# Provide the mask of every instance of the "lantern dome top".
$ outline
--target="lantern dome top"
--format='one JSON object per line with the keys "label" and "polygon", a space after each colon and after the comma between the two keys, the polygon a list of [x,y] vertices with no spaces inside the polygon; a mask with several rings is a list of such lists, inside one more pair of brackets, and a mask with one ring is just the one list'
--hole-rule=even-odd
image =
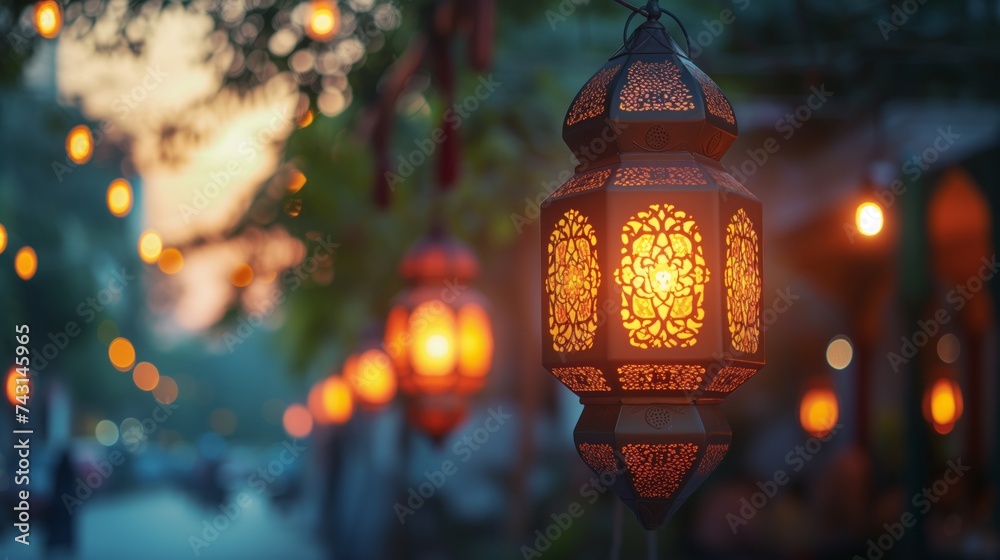
{"label": "lantern dome top", "polygon": [[658,21],[650,20],[638,27],[626,43],[586,84],[574,99],[564,120],[563,138],[574,153],[592,153],[591,160],[615,160],[630,154],[645,155],[666,152],[691,152],[719,160],[739,134],[732,105],[716,84],[689,59]]}
{"label": "lantern dome top", "polygon": [[434,227],[425,238],[415,244],[404,257],[400,266],[400,273],[408,282],[416,284],[438,282],[443,280],[464,281],[475,279],[479,272],[479,263],[473,251],[463,243],[449,236],[440,227]]}

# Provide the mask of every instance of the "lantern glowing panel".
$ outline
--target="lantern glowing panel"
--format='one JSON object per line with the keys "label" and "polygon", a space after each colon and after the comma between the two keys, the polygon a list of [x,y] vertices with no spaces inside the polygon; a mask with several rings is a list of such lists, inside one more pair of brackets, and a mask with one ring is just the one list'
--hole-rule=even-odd
{"label": "lantern glowing panel", "polygon": [[464,398],[482,388],[491,367],[494,348],[491,323],[487,313],[485,299],[469,285],[478,273],[478,263],[470,250],[460,243],[446,236],[439,230],[434,230],[427,238],[416,245],[403,260],[400,271],[409,285],[395,300],[386,323],[384,347],[398,375],[400,388],[409,396],[407,414],[411,421],[423,429],[435,440],[439,440],[464,418]]}
{"label": "lantern glowing panel", "polygon": [[[624,472],[612,486],[647,529],[660,528],[721,461],[727,451],[731,432],[718,404],[763,367],[765,361],[761,306],[763,285],[762,216],[761,203],[718,162],[737,137],[736,116],[724,93],[683,54],[658,21],[658,12],[637,28],[624,47],[584,86],[568,110],[563,129],[563,140],[582,162],[574,175],[551,195],[541,209],[542,255],[543,363],[554,376],[579,396],[585,407],[574,434],[579,454],[595,473]],[[594,145],[606,146],[595,154]]]}

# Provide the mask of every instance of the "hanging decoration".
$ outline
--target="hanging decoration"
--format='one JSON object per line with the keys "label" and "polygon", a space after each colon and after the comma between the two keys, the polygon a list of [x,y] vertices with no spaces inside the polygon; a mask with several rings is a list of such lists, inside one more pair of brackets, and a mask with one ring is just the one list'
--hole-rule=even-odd
{"label": "hanging decoration", "polygon": [[394,301],[386,325],[384,348],[391,358],[398,376],[400,388],[408,395],[407,414],[409,420],[436,441],[440,440],[465,418],[466,398],[484,385],[492,365],[493,345],[492,326],[486,310],[486,299],[470,285],[478,274],[479,266],[474,254],[467,247],[435,228],[426,239],[415,245],[401,263],[401,273],[409,285]]}
{"label": "hanging decoration", "polygon": [[584,410],[573,434],[579,455],[596,474],[614,479],[612,487],[647,529],[659,529],[722,460],[729,447],[731,431],[719,405],[725,397],[753,376],[764,365],[764,333],[761,317],[762,277],[761,203],[718,162],[738,136],[733,106],[715,83],[688,59],[658,20],[665,12],[652,0],[642,10],[617,0],[647,18],[575,97],[564,122],[563,138],[573,153],[595,153],[594,160],[582,162],[576,174],[550,196],[541,212],[542,245],[543,357],[545,368],[582,399]]}

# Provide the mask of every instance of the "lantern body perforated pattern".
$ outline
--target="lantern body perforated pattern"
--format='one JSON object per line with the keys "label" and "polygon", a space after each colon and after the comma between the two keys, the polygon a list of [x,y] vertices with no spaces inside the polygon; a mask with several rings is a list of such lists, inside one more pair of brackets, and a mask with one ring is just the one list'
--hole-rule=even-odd
{"label": "lantern body perforated pattern", "polygon": [[408,396],[408,417],[434,439],[439,440],[464,418],[465,398],[482,387],[492,366],[493,346],[492,329],[485,298],[470,285],[478,273],[478,264],[470,249],[436,231],[412,249],[402,263],[401,270],[409,285],[395,300],[386,322],[384,349],[391,359],[399,381],[399,386]]}
{"label": "lantern body perforated pattern", "polygon": [[564,125],[563,138],[575,154],[588,154],[574,176],[550,196],[541,213],[542,240],[543,356],[545,368],[581,398],[585,408],[575,432],[580,457],[598,474],[619,473],[613,487],[647,528],[660,527],[721,460],[729,446],[730,430],[717,404],[763,367],[761,207],[759,201],[717,162],[737,137],[733,107],[715,83],[680,52],[661,24],[651,20],[638,28],[625,47],[594,75],[571,104]]}

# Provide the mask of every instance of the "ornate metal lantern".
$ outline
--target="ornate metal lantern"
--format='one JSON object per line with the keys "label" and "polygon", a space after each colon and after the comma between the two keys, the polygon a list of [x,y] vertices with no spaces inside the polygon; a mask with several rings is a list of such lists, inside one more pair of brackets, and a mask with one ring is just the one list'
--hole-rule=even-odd
{"label": "ornate metal lantern", "polygon": [[478,263],[473,253],[465,246],[436,229],[426,239],[415,246],[404,259],[401,266],[401,273],[409,285],[395,300],[387,320],[384,348],[391,358],[398,375],[400,388],[410,396],[407,408],[410,420],[438,442],[465,417],[466,396],[476,392],[483,386],[492,364],[493,344],[492,329],[484,297],[469,285],[478,274]]}
{"label": "ornate metal lantern", "polygon": [[574,432],[579,455],[595,473],[613,481],[612,487],[647,529],[659,528],[717,466],[727,452],[732,433],[718,404],[763,367],[761,203],[718,162],[738,135],[732,106],[716,84],[689,60],[658,21],[660,10],[653,1],[641,13],[649,18],[579,92],[568,110],[562,137],[573,152],[593,155],[578,166],[576,174],[550,196],[542,211],[543,357],[545,368],[582,399],[584,410]]}

